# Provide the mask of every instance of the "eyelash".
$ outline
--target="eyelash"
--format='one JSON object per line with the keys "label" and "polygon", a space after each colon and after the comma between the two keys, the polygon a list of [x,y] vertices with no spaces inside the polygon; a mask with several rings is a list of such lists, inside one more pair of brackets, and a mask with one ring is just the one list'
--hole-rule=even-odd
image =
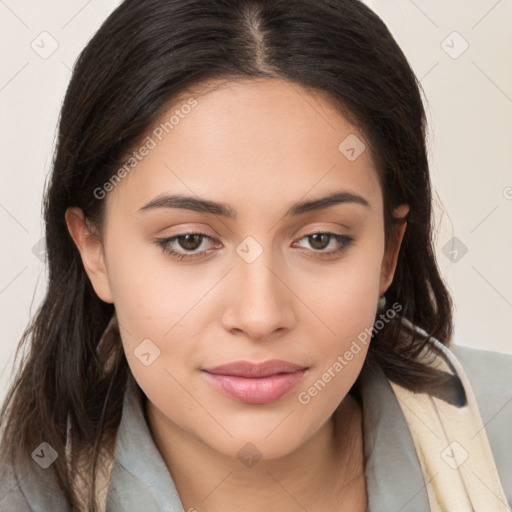
{"label": "eyelash", "polygon": [[[182,233],[172,237],[157,239],[156,243],[163,251],[179,261],[189,261],[203,258],[207,250],[202,251],[195,253],[181,253],[170,248],[171,244],[175,241],[188,235],[197,235],[202,237],[201,243],[205,239],[216,241],[218,241],[203,233],[195,232],[191,232],[189,233]],[[303,236],[299,240],[310,237],[317,234],[321,234],[328,235],[330,238],[329,243],[333,239],[342,245],[338,248],[330,251],[316,250],[313,249],[313,257],[325,259],[344,252],[351,246],[355,239],[346,235],[341,235],[334,233],[322,231],[316,231]]]}

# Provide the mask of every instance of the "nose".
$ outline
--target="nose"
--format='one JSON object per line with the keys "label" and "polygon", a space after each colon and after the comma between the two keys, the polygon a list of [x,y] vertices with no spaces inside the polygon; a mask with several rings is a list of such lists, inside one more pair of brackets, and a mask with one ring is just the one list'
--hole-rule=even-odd
{"label": "nose", "polygon": [[282,334],[294,327],[296,320],[294,305],[296,300],[293,293],[288,284],[287,274],[276,267],[271,258],[266,256],[268,251],[264,251],[254,262],[248,263],[241,259],[235,263],[235,267],[231,273],[229,284],[228,298],[222,318],[223,326],[228,332],[242,334],[254,341],[260,341],[269,339],[279,333]]}

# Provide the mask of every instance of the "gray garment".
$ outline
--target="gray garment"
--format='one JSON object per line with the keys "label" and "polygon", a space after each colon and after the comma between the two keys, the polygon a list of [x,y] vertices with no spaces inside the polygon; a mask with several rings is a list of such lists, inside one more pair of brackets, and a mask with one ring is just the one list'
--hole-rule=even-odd
{"label": "gray garment", "polygon": [[[380,368],[369,369],[365,367],[356,383],[363,405],[363,423],[366,464],[365,468],[370,512],[429,512],[429,502],[419,463],[408,427],[392,389]],[[141,399],[134,386],[134,380],[130,379],[117,441],[117,450],[107,502],[107,512],[185,512],[170,474],[153,440],[145,418]],[[512,505],[512,355],[469,348],[455,345],[450,348],[459,360],[467,375],[476,397],[508,503]],[[71,509],[64,501],[51,477],[51,473],[34,464],[34,471],[21,477],[19,484],[5,479],[0,484],[0,512],[67,512]]]}

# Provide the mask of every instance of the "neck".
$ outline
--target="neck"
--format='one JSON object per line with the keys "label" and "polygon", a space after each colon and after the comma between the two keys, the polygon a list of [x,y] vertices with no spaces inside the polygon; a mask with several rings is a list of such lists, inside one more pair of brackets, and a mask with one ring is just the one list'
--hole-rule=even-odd
{"label": "neck", "polygon": [[150,401],[146,400],[146,417],[155,442],[167,465],[186,511],[232,511],[242,509],[246,511],[277,510],[285,512],[305,509],[309,511],[324,510],[329,506],[341,511],[348,510],[353,512],[366,510],[366,487],[364,475],[364,466],[361,407],[351,395],[347,395],[330,419],[311,437],[294,451],[279,459],[263,460],[248,466],[211,448],[167,420]]}

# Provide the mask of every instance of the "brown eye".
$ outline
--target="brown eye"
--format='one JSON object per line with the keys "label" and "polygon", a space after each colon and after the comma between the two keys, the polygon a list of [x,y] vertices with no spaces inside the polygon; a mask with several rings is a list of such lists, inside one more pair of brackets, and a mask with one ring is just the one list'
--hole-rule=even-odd
{"label": "brown eye", "polygon": [[192,251],[197,249],[201,245],[202,239],[202,235],[198,234],[186,234],[176,238],[180,247],[186,250]]}
{"label": "brown eye", "polygon": [[326,233],[314,233],[316,234],[308,235],[308,239],[312,240],[311,246],[315,249],[317,250],[321,250],[325,249],[328,245],[328,244],[332,237],[333,236]]}
{"label": "brown eye", "polygon": [[[219,241],[203,233],[184,233],[176,236],[156,240],[156,244],[166,253],[172,257],[181,261],[191,261],[205,258],[212,251],[207,248],[200,249],[204,241],[216,242]],[[353,237],[327,232],[318,232],[303,236],[300,240],[307,239],[310,246],[309,252],[313,257],[324,258],[333,257],[347,250],[354,241]],[[334,240],[334,246],[330,250],[326,250],[330,245]]]}
{"label": "brown eye", "polygon": [[169,254],[174,258],[181,260],[190,260],[204,257],[208,251],[208,249],[198,250],[202,245],[203,241],[214,241],[213,238],[203,233],[183,233],[183,234],[157,240],[156,239],[156,244],[161,247],[163,251]]}
{"label": "brown eye", "polygon": [[[347,250],[354,241],[353,237],[327,232],[317,232],[303,236],[300,240],[306,239],[311,248],[309,252],[312,253],[312,257],[326,258],[335,256]],[[334,241],[334,248],[330,250],[325,250],[330,246],[332,241]]]}

